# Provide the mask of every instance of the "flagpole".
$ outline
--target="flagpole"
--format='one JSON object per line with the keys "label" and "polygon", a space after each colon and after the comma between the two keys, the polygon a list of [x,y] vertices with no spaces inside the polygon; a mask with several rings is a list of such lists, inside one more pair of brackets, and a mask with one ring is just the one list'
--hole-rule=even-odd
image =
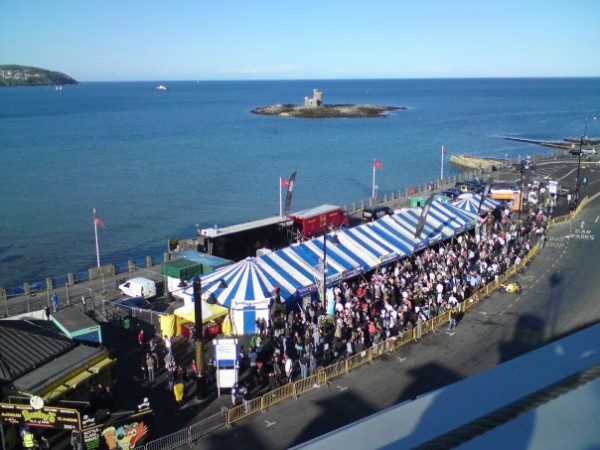
{"label": "flagpole", "polygon": [[100,268],[99,244],[97,228],[96,212],[94,207],[93,214],[94,229],[95,235],[96,254],[97,258],[97,267]]}
{"label": "flagpole", "polygon": [[281,217],[283,216],[282,203],[282,179],[283,178],[279,177],[279,216]]}
{"label": "flagpole", "polygon": [[376,173],[375,160],[373,161],[372,170],[372,197],[374,200],[375,196],[375,179]]}
{"label": "flagpole", "polygon": [[441,171],[440,180],[444,181],[444,147],[442,144],[441,151]]}

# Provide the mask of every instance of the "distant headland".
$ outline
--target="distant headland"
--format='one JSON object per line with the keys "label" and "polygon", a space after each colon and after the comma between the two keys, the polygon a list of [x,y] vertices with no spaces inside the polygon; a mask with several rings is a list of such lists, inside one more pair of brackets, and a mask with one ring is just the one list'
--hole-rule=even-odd
{"label": "distant headland", "polygon": [[14,87],[37,86],[58,86],[79,84],[76,80],[60,72],[52,71],[34,67],[15,65],[0,65],[0,87]]}
{"label": "distant headland", "polygon": [[323,103],[323,93],[317,89],[313,89],[313,98],[305,97],[304,105],[280,104],[253,109],[251,113],[262,115],[268,115],[284,117],[307,118],[369,118],[386,117],[385,113],[390,111],[407,109],[404,107],[387,106],[371,105],[361,105],[343,104],[327,105]]}

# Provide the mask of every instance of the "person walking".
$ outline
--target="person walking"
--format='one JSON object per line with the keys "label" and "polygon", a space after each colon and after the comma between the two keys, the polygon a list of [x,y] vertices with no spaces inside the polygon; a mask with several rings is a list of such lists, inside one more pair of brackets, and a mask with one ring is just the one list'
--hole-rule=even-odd
{"label": "person walking", "polygon": [[23,432],[22,435],[22,440],[23,448],[26,449],[37,449],[38,447],[37,441],[32,431],[27,427]]}
{"label": "person walking", "polygon": [[458,313],[453,309],[451,312],[450,317],[450,321],[447,330],[450,331],[454,330],[456,328],[457,324],[457,317]]}
{"label": "person walking", "polygon": [[137,336],[138,344],[140,349],[143,350],[145,346],[145,340],[144,331],[142,327],[138,325],[138,332]]}
{"label": "person walking", "polygon": [[125,339],[129,339],[130,330],[131,326],[131,319],[128,315],[123,318],[122,324],[123,336]]}
{"label": "person walking", "polygon": [[153,381],[155,378],[155,367],[156,363],[151,353],[146,353],[146,364],[148,373],[148,377],[149,381]]}
{"label": "person walking", "polygon": [[180,407],[182,403],[184,397],[185,385],[184,380],[180,377],[179,376],[176,382],[173,387],[173,390],[176,403],[178,407]]}
{"label": "person walking", "polygon": [[53,311],[55,314],[58,310],[59,299],[57,294],[55,293],[53,293],[51,298],[52,302]]}
{"label": "person walking", "polygon": [[165,349],[168,354],[172,354],[172,342],[170,337],[166,335],[164,337]]}
{"label": "person walking", "polygon": [[307,378],[308,374],[308,368],[309,360],[305,352],[303,352],[300,357],[299,361],[301,372],[301,378]]}

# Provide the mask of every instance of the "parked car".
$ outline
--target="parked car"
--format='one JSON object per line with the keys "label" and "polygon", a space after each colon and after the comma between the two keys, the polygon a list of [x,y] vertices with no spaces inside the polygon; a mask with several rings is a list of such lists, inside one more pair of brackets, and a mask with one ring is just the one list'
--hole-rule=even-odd
{"label": "parked car", "polygon": [[461,193],[461,192],[459,189],[455,188],[451,188],[440,192],[440,195],[443,195],[453,199],[457,198]]}
{"label": "parked car", "polygon": [[477,179],[473,180],[469,180],[461,181],[455,183],[455,188],[459,189],[462,193],[466,192],[471,191],[478,193],[483,193],[485,189],[486,183],[482,180]]}
{"label": "parked car", "polygon": [[[591,158],[590,154],[584,152],[584,150],[575,149],[571,149],[570,151],[569,149],[569,154],[575,156],[580,156],[586,160],[588,161],[592,159]],[[595,149],[593,149],[594,151],[595,152]],[[596,154],[595,153],[591,153],[594,154]]]}
{"label": "parked car", "polygon": [[149,310],[153,309],[152,304],[142,296],[137,296],[139,297],[134,297],[121,299],[116,301],[115,303],[117,307],[126,313],[130,312],[132,308],[144,309]]}
{"label": "parked car", "polygon": [[385,216],[386,215],[392,215],[393,211],[388,206],[376,206],[363,209],[362,219],[366,222],[373,221]]}
{"label": "parked car", "polygon": [[595,148],[588,148],[586,149],[582,149],[582,153],[585,155],[596,155],[597,153]]}

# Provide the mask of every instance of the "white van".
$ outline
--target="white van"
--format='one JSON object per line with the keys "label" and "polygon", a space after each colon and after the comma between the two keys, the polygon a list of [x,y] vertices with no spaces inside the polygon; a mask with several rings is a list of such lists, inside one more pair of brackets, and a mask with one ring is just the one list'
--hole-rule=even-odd
{"label": "white van", "polygon": [[596,155],[597,153],[595,148],[588,148],[586,149],[582,149],[581,151],[582,155]]}
{"label": "white van", "polygon": [[137,277],[129,280],[124,283],[119,285],[119,289],[124,294],[131,297],[139,297],[141,296],[147,299],[156,296],[157,292],[156,289],[156,285],[153,280],[141,277]]}

